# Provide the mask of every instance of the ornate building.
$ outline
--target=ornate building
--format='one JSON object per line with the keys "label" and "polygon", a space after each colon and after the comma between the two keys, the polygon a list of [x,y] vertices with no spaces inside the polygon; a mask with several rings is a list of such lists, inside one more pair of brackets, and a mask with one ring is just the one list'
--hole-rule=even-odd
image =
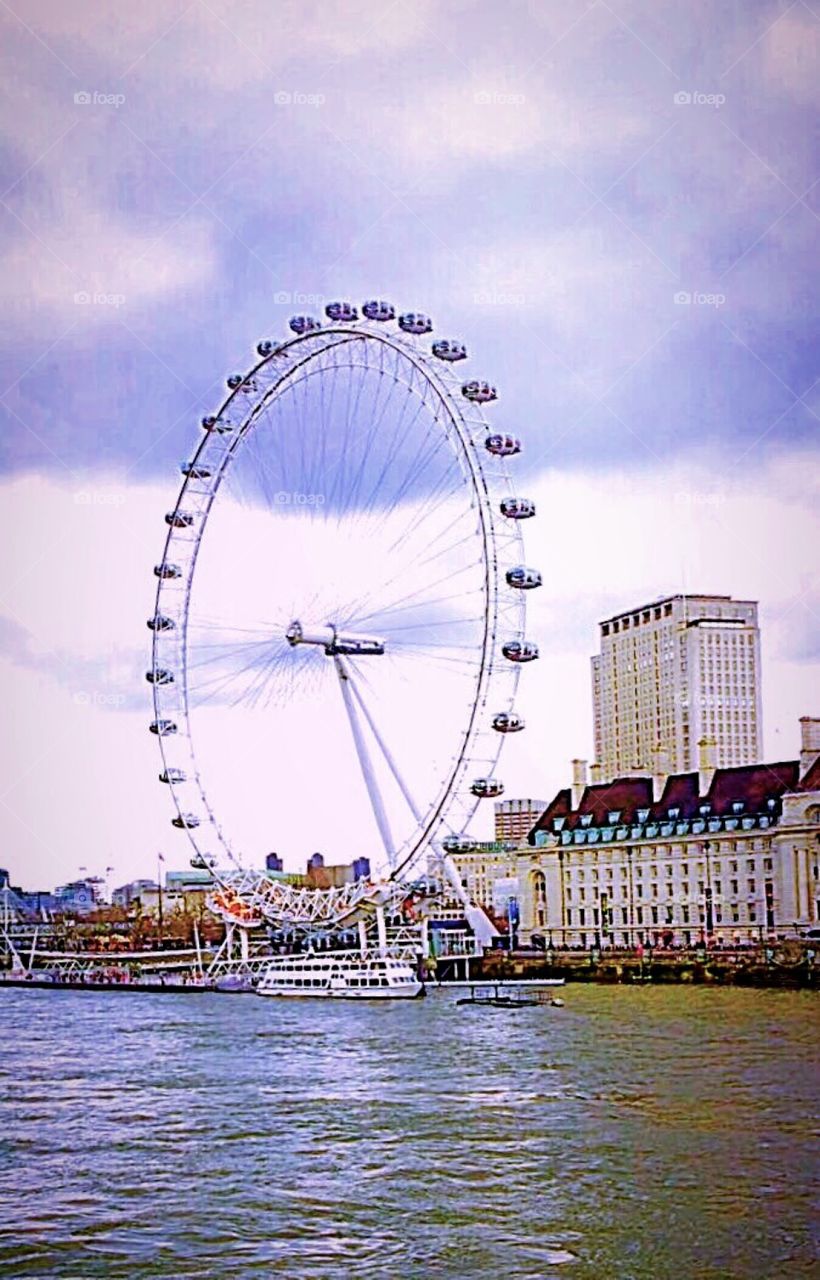
{"label": "ornate building", "polygon": [[691,944],[707,937],[728,942],[759,939],[770,933],[816,926],[820,920],[820,719],[803,718],[801,760],[676,773],[662,779],[633,775],[559,792],[540,816],[517,860],[523,941],[538,933],[560,945]]}

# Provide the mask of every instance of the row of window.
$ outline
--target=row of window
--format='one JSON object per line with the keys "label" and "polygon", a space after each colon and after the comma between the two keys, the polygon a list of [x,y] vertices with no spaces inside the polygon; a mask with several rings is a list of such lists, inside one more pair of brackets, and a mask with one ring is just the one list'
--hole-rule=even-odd
{"label": "row of window", "polygon": [[[598,902],[603,897],[615,897],[619,900],[628,900],[628,891],[622,884],[617,891],[613,885],[601,891],[597,885],[591,888],[591,897]],[[676,900],[680,897],[690,897],[691,883],[684,880],[680,885],[680,891],[677,895],[672,882],[667,882],[665,889],[667,899]],[[587,891],[585,886],[567,886],[565,890],[566,901],[572,901],[576,891],[580,902],[587,901]],[[730,879],[729,884],[728,896],[735,898],[740,894],[739,879]],[[747,878],[745,893],[751,896],[757,893],[757,882],[755,878]],[[712,890],[715,897],[720,899],[723,895],[723,881],[717,880],[712,882]],[[648,896],[657,899],[660,895],[660,886],[656,881],[648,886]],[[639,882],[633,887],[636,899],[643,899],[645,895],[645,885]],[[705,880],[698,880],[696,884],[696,895],[703,897],[707,888]]]}
{"label": "row of window", "polygon": [[[699,872],[704,871],[706,864],[704,859],[692,864],[688,861],[664,863],[667,879],[673,875],[686,878],[690,873],[690,865],[694,865]],[[594,883],[599,879],[600,866],[585,868],[581,865],[574,865],[567,868],[569,874],[579,881],[584,881],[587,868]],[[636,863],[633,867],[633,874],[636,879],[641,879],[647,870],[650,877],[657,878],[659,874],[659,862],[647,863]],[[759,858],[747,857],[744,862],[747,873],[754,873],[759,867]],[[711,872],[718,875],[723,869],[723,863],[719,857],[710,861]],[[739,859],[728,859],[727,866],[729,871],[735,874],[739,873]],[[614,866],[606,864],[603,868],[606,879],[612,881],[614,873]],[[763,860],[763,869],[770,872],[773,868],[773,859],[767,855]],[[620,876],[625,879],[628,874],[628,864],[619,863]],[[564,862],[570,862],[568,856]]]}

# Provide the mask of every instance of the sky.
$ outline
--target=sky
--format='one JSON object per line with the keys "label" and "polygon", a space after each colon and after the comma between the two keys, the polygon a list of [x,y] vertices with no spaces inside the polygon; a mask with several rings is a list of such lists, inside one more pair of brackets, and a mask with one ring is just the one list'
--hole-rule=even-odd
{"label": "sky", "polygon": [[[4,554],[0,577],[0,666],[4,711],[0,864],[27,887],[47,887],[89,869],[119,882],[189,858],[160,787],[144,675],[156,562],[183,460],[197,439],[199,418],[219,404],[226,374],[247,367],[259,338],[284,334],[292,312],[320,312],[328,299],[382,297],[432,315],[436,333],[468,342],[471,372],[499,386],[496,418],[525,442],[515,476],[540,513],[526,528],[527,560],[544,574],[527,625],[543,654],[520,694],[528,728],[503,756],[507,794],[548,798],[567,781],[571,757],[593,757],[589,665],[599,619],[672,591],[717,592],[761,601],[764,739],[768,759],[796,756],[800,714],[819,714],[820,592],[817,573],[818,397],[815,318],[818,190],[813,161],[819,12],[801,0],[524,2],[278,2],[211,0],[14,0],[1,6],[2,46],[0,488]],[[302,801],[322,803],[323,778],[307,776]],[[490,835],[488,808],[475,830]]]}

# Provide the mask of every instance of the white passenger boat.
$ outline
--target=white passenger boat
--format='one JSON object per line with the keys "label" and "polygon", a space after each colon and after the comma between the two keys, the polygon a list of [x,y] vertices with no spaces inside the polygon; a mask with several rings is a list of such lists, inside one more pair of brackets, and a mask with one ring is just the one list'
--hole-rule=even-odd
{"label": "white passenger boat", "polygon": [[257,995],[285,997],[318,997],[348,999],[385,999],[414,998],[424,994],[424,987],[410,963],[397,958],[363,954],[357,951],[309,953],[277,957],[265,967],[256,988]]}

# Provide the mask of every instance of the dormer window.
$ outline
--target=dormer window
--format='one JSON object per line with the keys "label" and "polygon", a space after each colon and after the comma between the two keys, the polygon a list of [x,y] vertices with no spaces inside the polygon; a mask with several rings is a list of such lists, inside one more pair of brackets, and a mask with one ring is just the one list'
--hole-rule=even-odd
{"label": "dormer window", "polygon": [[699,813],[704,817],[708,816],[711,812],[712,806],[708,803],[704,803],[699,806]]}
{"label": "dormer window", "polygon": [[588,828],[591,826],[593,814],[586,814],[581,816],[580,823],[583,828]]}
{"label": "dormer window", "polygon": [[619,821],[621,815],[621,811],[609,811],[608,814],[608,822],[611,826],[615,824]]}
{"label": "dormer window", "polygon": [[773,810],[776,806],[776,798],[770,798],[766,800],[768,809]]}
{"label": "dormer window", "polygon": [[557,817],[553,819],[553,829],[555,833],[559,833],[563,829],[565,822],[565,817]]}
{"label": "dormer window", "polygon": [[645,823],[648,819],[650,810],[647,808],[637,809],[636,813],[637,821],[640,823]]}
{"label": "dormer window", "polygon": [[668,815],[669,819],[674,820],[680,817],[680,807],[670,807],[668,810]]}
{"label": "dormer window", "polygon": [[743,812],[744,806],[744,802],[740,801],[733,801],[732,804],[732,812],[735,814],[739,814]]}

